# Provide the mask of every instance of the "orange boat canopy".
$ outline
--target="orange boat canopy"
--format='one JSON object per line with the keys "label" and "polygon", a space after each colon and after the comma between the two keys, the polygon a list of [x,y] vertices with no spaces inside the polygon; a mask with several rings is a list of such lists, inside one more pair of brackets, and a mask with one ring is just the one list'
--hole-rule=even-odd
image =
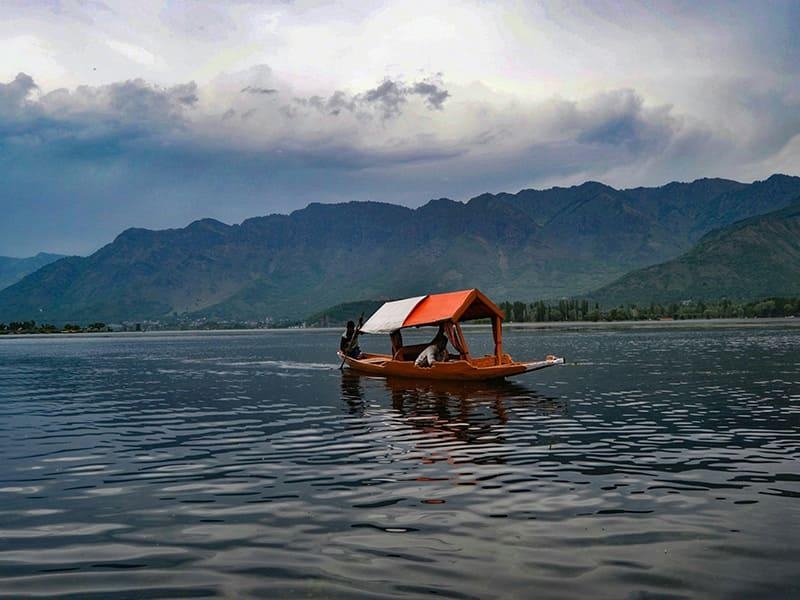
{"label": "orange boat canopy", "polygon": [[494,322],[503,318],[503,312],[482,293],[477,288],[459,291],[408,298],[385,303],[375,312],[361,328],[363,333],[391,333],[403,328],[428,325],[434,325],[445,322],[457,322],[476,319],[489,318]]}

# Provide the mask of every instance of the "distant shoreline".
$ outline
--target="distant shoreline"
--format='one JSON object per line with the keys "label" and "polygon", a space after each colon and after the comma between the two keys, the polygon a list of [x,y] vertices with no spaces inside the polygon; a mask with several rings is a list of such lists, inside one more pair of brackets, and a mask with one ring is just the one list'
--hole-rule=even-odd
{"label": "distant shoreline", "polygon": [[790,317],[761,317],[757,318],[731,318],[697,319],[651,320],[604,321],[528,322],[504,322],[504,330],[521,329],[646,329],[650,328],[655,329],[682,328],[697,329],[731,327],[739,328],[768,326],[773,327],[784,325],[791,327],[800,327],[800,318]]}
{"label": "distant shoreline", "polygon": [[[503,322],[504,331],[527,330],[556,330],[569,331],[592,330],[645,330],[739,328],[770,328],[783,327],[800,329],[800,318],[788,317],[768,317],[764,318],[699,319],[653,321],[610,321],[508,322]],[[342,327],[306,327],[262,328],[244,329],[240,328],[205,330],[171,330],[59,333],[1,334],[0,339],[15,339],[46,338],[50,339],[81,338],[134,337],[185,336],[239,335],[257,333],[297,333],[341,331]],[[467,324],[462,327],[472,329],[490,329],[490,324]]]}

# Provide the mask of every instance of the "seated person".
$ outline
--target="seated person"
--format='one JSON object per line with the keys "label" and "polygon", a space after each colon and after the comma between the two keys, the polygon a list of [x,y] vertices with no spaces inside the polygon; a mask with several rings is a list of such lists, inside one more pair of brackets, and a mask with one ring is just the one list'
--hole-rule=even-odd
{"label": "seated person", "polygon": [[422,351],[415,361],[415,366],[420,367],[429,367],[435,362],[447,361],[448,355],[446,348],[447,344],[447,339],[441,327],[440,330],[429,345]]}
{"label": "seated person", "polygon": [[357,336],[358,334],[355,329],[355,321],[349,320],[346,326],[346,330],[342,335],[340,341],[340,351],[344,354],[352,358],[359,358],[361,355],[361,351],[357,343]]}

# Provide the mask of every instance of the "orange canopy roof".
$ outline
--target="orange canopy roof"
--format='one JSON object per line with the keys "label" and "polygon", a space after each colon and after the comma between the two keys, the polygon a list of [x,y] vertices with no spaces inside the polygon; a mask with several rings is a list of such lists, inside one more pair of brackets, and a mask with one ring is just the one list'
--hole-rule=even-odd
{"label": "orange canopy roof", "polygon": [[503,318],[503,312],[476,288],[460,291],[401,299],[384,303],[363,325],[359,330],[364,333],[390,333],[403,328],[427,325],[433,325],[448,321],[454,322],[485,318]]}
{"label": "orange canopy roof", "polygon": [[430,325],[445,321],[456,321],[498,317],[503,318],[503,312],[482,293],[476,289],[469,289],[460,291],[429,295],[419,302],[404,320],[403,327]]}

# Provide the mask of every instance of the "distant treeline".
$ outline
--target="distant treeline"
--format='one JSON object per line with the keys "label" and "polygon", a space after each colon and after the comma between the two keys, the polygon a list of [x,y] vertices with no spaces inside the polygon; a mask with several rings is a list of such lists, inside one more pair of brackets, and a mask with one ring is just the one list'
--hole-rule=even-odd
{"label": "distant treeline", "polygon": [[[505,312],[505,322],[625,321],[674,319],[679,320],[725,318],[756,318],[800,316],[800,298],[784,298],[777,297],[749,302],[738,302],[726,299],[712,301],[688,300],[677,303],[664,304],[652,303],[646,306],[634,304],[621,305],[610,308],[601,308],[598,303],[583,299],[563,299],[556,302],[540,300],[532,303],[517,301],[500,303],[499,307]],[[272,324],[206,321],[199,323],[185,323],[149,324],[147,329],[162,330],[200,330],[303,326],[329,326],[338,325],[349,319],[356,320],[362,312],[366,319],[381,305],[382,301],[362,301],[338,305],[315,315],[302,324],[292,322]],[[60,328],[50,324],[38,324],[32,320],[0,324],[0,334],[108,332],[112,329],[104,323],[96,322],[86,326],[69,323]],[[136,324],[135,331],[142,331],[141,324]]]}
{"label": "distant treeline", "polygon": [[0,335],[4,334],[65,333],[101,332],[110,331],[105,323],[97,322],[84,327],[74,324],[66,324],[62,327],[57,327],[51,324],[37,324],[33,319],[28,321],[12,322],[7,324],[0,322]]}
{"label": "distant treeline", "polygon": [[[671,319],[676,320],[726,318],[756,318],[800,316],[800,298],[780,298],[776,297],[750,302],[738,302],[727,299],[700,301],[689,300],[665,304],[654,303],[644,306],[629,304],[609,308],[585,299],[563,299],[557,302],[541,300],[529,303],[519,301],[498,303],[504,312],[506,322],[623,321]],[[367,319],[381,305],[383,301],[362,301],[337,305],[306,319],[306,325],[311,327],[343,325],[346,320],[356,320],[362,312]]]}
{"label": "distant treeline", "polygon": [[505,320],[512,322],[602,321],[617,321],[673,319],[753,318],[800,316],[800,298],[770,298],[751,302],[737,302],[726,299],[713,301],[689,300],[678,303],[662,304],[652,303],[646,306],[634,304],[621,305],[611,308],[602,308],[597,304],[586,300],[564,299],[554,303],[540,300],[532,303],[525,303],[520,301],[500,303],[500,307],[506,314]]}

